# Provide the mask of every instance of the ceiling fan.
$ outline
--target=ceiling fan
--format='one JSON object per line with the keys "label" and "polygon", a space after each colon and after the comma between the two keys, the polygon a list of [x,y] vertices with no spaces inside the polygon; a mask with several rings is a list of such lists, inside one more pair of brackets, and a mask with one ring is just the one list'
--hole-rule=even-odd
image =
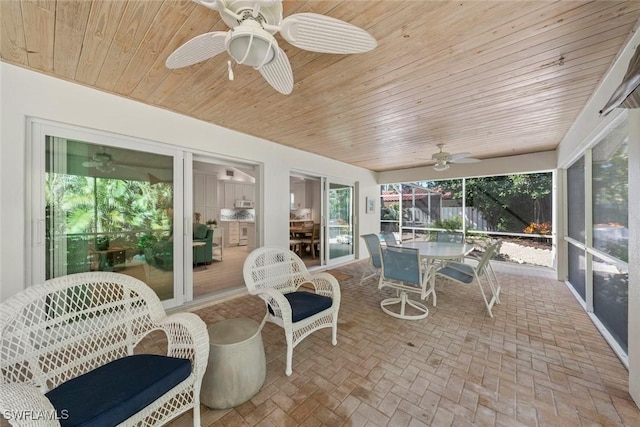
{"label": "ceiling fan", "polygon": [[111,155],[107,153],[103,148],[101,151],[94,153],[90,160],[82,163],[83,167],[91,167],[95,168],[101,172],[111,172],[115,171],[115,164],[113,160]]}
{"label": "ceiling fan", "polygon": [[438,144],[439,152],[432,155],[432,160],[435,160],[434,170],[439,171],[443,171],[449,168],[451,163],[475,163],[481,161],[475,158],[469,157],[472,154],[468,152],[456,153],[443,152],[444,144]]}
{"label": "ceiling fan", "polygon": [[[224,22],[229,26],[231,30],[209,32],[195,37],[176,49],[166,60],[166,67],[172,69],[184,67],[206,60],[226,51],[236,63],[250,66],[257,70],[274,89],[283,94],[289,94],[293,89],[293,74],[289,60],[285,52],[279,47],[274,35],[278,31],[284,40],[300,49],[322,53],[343,54],[364,53],[376,47],[377,42],[367,31],[348,23],[331,17],[313,13],[301,13],[293,14],[283,19],[282,14],[282,0],[192,0],[199,4],[219,12]],[[232,62],[228,61],[229,80],[233,80]]]}

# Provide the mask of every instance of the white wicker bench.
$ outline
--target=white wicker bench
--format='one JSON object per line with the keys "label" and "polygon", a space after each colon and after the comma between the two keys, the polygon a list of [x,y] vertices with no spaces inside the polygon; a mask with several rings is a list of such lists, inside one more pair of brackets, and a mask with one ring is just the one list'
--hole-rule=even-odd
{"label": "white wicker bench", "polygon": [[[206,367],[209,349],[206,325],[196,314],[178,313],[167,317],[158,297],[146,284],[132,277],[116,273],[92,272],[69,275],[32,286],[0,304],[0,414],[13,425],[68,425],[85,424],[111,426],[116,425],[161,425],[192,408],[194,425],[200,426],[200,386]],[[168,343],[166,356],[134,354],[134,348],[150,331],[164,330]]]}

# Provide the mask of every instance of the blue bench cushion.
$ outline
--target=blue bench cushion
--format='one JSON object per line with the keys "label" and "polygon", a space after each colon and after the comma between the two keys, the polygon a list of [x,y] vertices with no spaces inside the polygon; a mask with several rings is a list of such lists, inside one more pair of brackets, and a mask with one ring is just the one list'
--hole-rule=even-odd
{"label": "blue bench cushion", "polygon": [[[291,307],[292,311],[292,322],[296,322],[305,319],[331,307],[332,303],[332,299],[328,297],[311,292],[301,291],[296,291],[284,295]],[[269,307],[269,312],[273,315],[273,310]]]}
{"label": "blue bench cushion", "polygon": [[191,372],[190,360],[157,355],[144,354],[129,356],[116,360],[63,383],[46,393],[46,397],[50,400],[58,414],[68,414],[60,420],[61,426],[102,426],[109,427],[119,424],[141,410],[188,377]]}

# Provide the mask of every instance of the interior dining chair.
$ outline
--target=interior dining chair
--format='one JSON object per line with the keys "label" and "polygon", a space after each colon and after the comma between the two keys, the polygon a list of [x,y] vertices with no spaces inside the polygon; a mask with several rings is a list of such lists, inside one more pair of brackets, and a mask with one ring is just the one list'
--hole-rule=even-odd
{"label": "interior dining chair", "polygon": [[395,237],[394,233],[390,232],[383,232],[381,234],[386,246],[398,246],[398,242],[396,238]]}
{"label": "interior dining chair", "polygon": [[426,305],[418,301],[409,298],[410,293],[420,294],[420,300],[424,300],[433,292],[432,288],[427,289],[430,282],[430,275],[433,270],[434,266],[421,263],[419,252],[419,248],[412,248],[392,246],[381,249],[381,261],[382,265],[379,283],[379,290],[388,287],[396,290],[396,297],[384,299],[380,304],[382,311],[394,317],[409,320],[415,320],[427,318],[429,311]]}
{"label": "interior dining chair", "polygon": [[[459,262],[450,262],[445,265],[438,268],[435,273],[438,276],[460,283],[467,284],[471,284],[475,282],[480,290],[484,303],[490,316],[493,317],[492,310],[493,306],[500,303],[499,297],[501,289],[498,283],[489,271],[490,260],[496,250],[498,243],[496,242],[486,248],[484,253],[475,266]],[[491,297],[488,300],[484,288],[488,284]],[[486,285],[482,284],[486,282]]]}
{"label": "interior dining chair", "polygon": [[365,242],[365,244],[370,256],[369,259],[369,266],[363,270],[363,272],[360,283],[362,285],[364,281],[379,275],[381,267],[380,249],[381,249],[380,241],[378,235],[374,234],[368,234],[360,236]]}
{"label": "interior dining chair", "polygon": [[300,256],[302,255],[301,247],[303,242],[299,239],[290,238],[289,242],[289,246],[292,251]]}
{"label": "interior dining chair", "polygon": [[301,243],[301,251],[303,254],[306,250],[306,247],[309,247],[313,259],[317,258],[316,257],[316,250],[320,242],[320,223],[313,223],[311,234],[307,236],[303,237],[299,239]]}
{"label": "interior dining chair", "polygon": [[243,276],[249,294],[258,296],[265,301],[267,310],[263,322],[270,321],[284,329],[287,346],[285,375],[291,375],[293,350],[295,346],[314,331],[324,328],[332,328],[332,344],[337,345],[337,336],[338,314],[341,296],[339,283],[333,275],[323,272],[312,274],[308,271],[303,261],[294,253],[286,249],[262,247],[251,252],[245,260],[243,268]]}

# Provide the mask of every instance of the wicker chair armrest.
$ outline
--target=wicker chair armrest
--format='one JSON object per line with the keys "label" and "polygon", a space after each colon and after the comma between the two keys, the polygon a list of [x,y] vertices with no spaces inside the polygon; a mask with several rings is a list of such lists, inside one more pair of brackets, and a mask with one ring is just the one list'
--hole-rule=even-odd
{"label": "wicker chair armrest", "polygon": [[339,283],[335,277],[329,273],[321,272],[321,273],[312,274],[310,282],[315,286],[316,293],[332,298],[334,300],[334,304],[340,302],[340,288]]}
{"label": "wicker chair armrest", "polygon": [[48,426],[60,426],[58,418],[63,418],[66,414],[63,412],[56,414],[55,408],[41,391],[36,387],[32,385],[21,383],[0,384],[0,415],[7,419],[10,424],[14,426],[41,426],[46,424]]}
{"label": "wicker chair armrest", "polygon": [[200,317],[193,313],[189,313],[184,312],[170,315],[160,322],[160,327],[166,332],[168,341],[168,348],[167,355],[173,357],[186,358],[191,360],[193,366],[194,374],[199,377],[203,376],[205,372],[208,360],[209,350],[209,338],[206,324]]}
{"label": "wicker chair armrest", "polygon": [[272,289],[261,289],[258,294],[271,308],[273,312],[272,316],[282,319],[283,323],[292,324],[292,310],[288,300],[286,298],[283,293],[278,290]]}

